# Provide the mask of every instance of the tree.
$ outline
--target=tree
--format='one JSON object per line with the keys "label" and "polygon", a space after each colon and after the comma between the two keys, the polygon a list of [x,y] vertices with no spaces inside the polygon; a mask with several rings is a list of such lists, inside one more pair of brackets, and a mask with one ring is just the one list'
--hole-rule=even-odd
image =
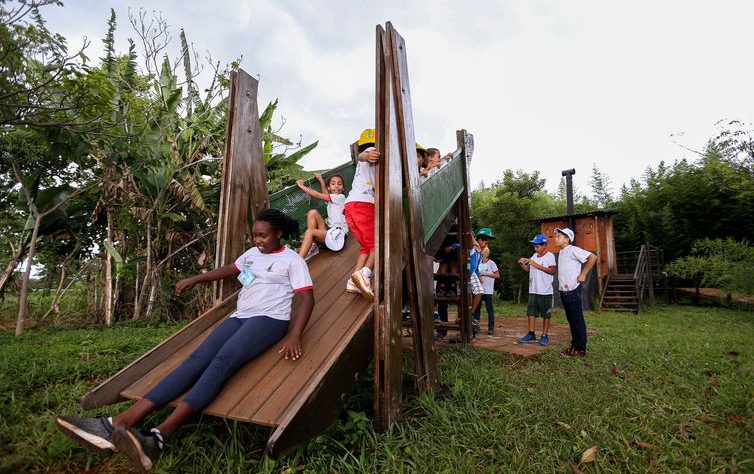
{"label": "tree", "polygon": [[754,248],[745,240],[739,242],[729,237],[725,239],[702,239],[694,242],[690,255],[677,259],[665,268],[669,275],[690,280],[700,278],[699,286],[718,288],[729,294],[738,292],[749,295],[754,294]]}
{"label": "tree", "polygon": [[590,181],[590,185],[592,189],[592,197],[597,206],[603,208],[608,208],[613,202],[610,178],[601,172],[595,163],[593,163],[592,174]]}

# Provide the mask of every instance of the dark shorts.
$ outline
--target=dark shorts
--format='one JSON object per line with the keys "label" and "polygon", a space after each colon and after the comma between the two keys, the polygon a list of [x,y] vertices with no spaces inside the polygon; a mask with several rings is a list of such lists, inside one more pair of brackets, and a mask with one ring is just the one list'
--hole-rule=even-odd
{"label": "dark shorts", "polygon": [[527,308],[527,316],[542,317],[543,319],[547,319],[551,318],[551,312],[553,305],[553,295],[547,295],[529,294]]}

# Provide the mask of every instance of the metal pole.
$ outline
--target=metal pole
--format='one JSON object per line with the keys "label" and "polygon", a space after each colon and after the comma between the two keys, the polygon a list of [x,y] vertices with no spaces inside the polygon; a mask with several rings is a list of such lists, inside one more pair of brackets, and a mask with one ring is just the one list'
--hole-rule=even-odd
{"label": "metal pole", "polygon": [[575,169],[564,170],[561,174],[566,177],[566,190],[567,206],[568,224],[569,228],[575,232],[574,226],[573,211],[574,202],[573,201],[573,190],[572,177],[575,173]]}

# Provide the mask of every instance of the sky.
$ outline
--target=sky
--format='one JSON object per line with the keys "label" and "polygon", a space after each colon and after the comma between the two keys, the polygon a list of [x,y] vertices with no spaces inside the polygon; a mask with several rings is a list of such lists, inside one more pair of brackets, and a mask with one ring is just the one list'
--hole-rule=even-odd
{"label": "sky", "polygon": [[51,30],[65,35],[72,50],[89,37],[88,57],[102,57],[102,43],[110,8],[114,8],[118,19],[116,49],[126,53],[129,37],[138,39],[128,20],[129,11],[160,11],[171,27],[176,52],[180,27],[199,54],[226,63],[242,56],[241,67],[260,80],[260,108],[279,97],[278,117],[286,118],[282,135],[293,138],[302,135],[304,145],[318,139],[319,146],[301,162],[308,170],[333,167],[349,159],[348,147],[374,120],[375,25],[391,21],[406,42],[416,137],[421,144],[448,152],[456,148],[455,130],[464,128],[474,135],[475,146],[471,169],[472,186],[494,183],[508,169],[539,172],[551,192],[557,188],[562,170],[576,168],[574,183],[579,191],[588,195],[593,163],[610,179],[614,190],[663,161],[698,158],[691,150],[701,150],[720,130],[718,122],[735,119],[754,123],[754,63],[752,59],[754,2],[676,0],[619,2],[600,0],[568,1],[509,0],[499,1],[366,2],[354,0],[310,1],[217,0],[174,1],[66,0],[63,8],[49,7],[42,11]]}

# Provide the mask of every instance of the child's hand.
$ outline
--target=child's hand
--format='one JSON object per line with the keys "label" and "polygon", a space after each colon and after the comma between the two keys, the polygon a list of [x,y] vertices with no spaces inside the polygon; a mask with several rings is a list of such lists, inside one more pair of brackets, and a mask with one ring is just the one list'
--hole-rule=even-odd
{"label": "child's hand", "polygon": [[192,278],[187,278],[189,279],[184,279],[180,281],[176,284],[176,295],[180,295],[183,291],[190,290],[195,284],[195,283]]}
{"label": "child's hand", "polygon": [[527,265],[529,262],[527,258],[521,257],[518,261],[519,264]]}
{"label": "child's hand", "polygon": [[303,188],[304,186],[304,181],[305,180],[300,179],[296,180],[296,184],[299,188]]}
{"label": "child's hand", "polygon": [[360,161],[366,161],[372,163],[376,163],[380,157],[380,153],[375,149],[370,150],[365,150],[364,152],[360,153],[358,157]]}
{"label": "child's hand", "polygon": [[453,155],[452,153],[448,153],[441,159],[448,161],[450,161],[452,159]]}
{"label": "child's hand", "polygon": [[586,279],[586,275],[580,274],[579,274],[577,278],[578,283],[584,283]]}
{"label": "child's hand", "polygon": [[315,178],[319,181],[323,181],[323,178],[321,173],[314,173]]}
{"label": "child's hand", "polygon": [[299,337],[290,336],[286,340],[281,348],[277,353],[283,353],[285,359],[297,360],[302,354],[302,348]]}

